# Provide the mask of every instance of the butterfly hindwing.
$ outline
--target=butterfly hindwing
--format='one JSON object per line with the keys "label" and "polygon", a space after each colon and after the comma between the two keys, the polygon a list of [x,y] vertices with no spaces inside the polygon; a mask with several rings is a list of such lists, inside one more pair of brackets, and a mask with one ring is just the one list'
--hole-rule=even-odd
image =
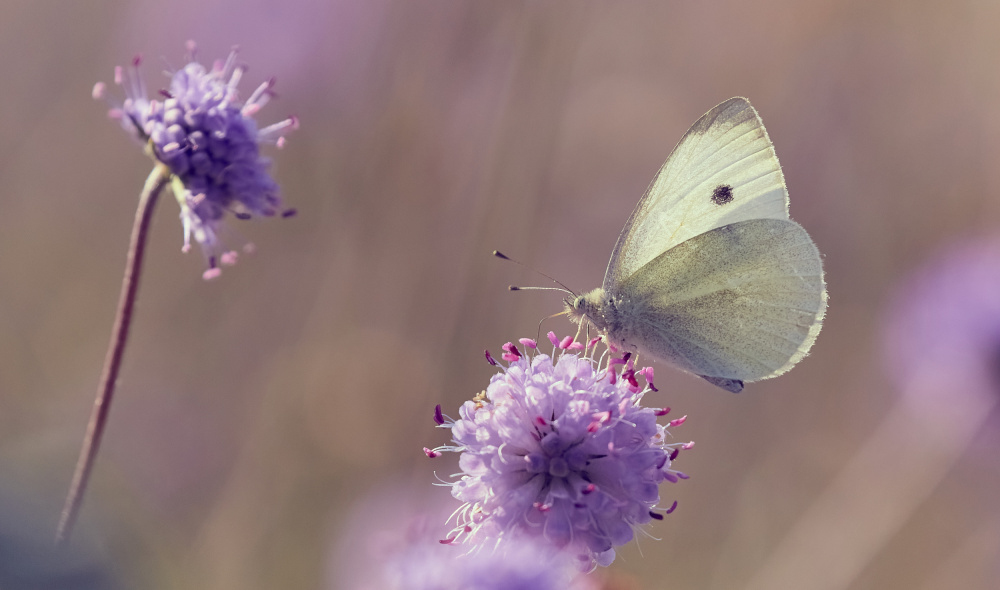
{"label": "butterfly hindwing", "polygon": [[754,219],[719,227],[685,241],[652,260],[618,286],[613,295],[618,315],[611,338],[636,345],[640,350],[698,375],[717,379],[754,381],[782,374],[804,357],[818,334],[827,302],[820,254],[805,230],[792,220]]}

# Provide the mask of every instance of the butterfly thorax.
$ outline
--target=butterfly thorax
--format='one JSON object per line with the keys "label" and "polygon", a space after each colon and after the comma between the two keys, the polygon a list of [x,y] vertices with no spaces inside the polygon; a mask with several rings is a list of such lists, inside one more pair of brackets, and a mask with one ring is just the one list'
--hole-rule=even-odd
{"label": "butterfly thorax", "polygon": [[615,344],[623,344],[619,335],[622,328],[618,306],[623,303],[610,295],[601,288],[597,288],[582,295],[565,299],[566,309],[571,321],[580,324],[585,320],[589,322],[603,334],[610,337]]}

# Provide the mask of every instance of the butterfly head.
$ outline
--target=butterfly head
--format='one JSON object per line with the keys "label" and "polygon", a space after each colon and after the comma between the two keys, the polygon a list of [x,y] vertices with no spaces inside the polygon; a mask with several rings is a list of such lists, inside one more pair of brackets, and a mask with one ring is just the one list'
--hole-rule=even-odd
{"label": "butterfly head", "polygon": [[584,294],[565,298],[564,301],[567,314],[571,320],[576,323],[580,323],[585,319],[587,320],[600,330],[606,329],[606,324],[602,310],[603,306],[604,292],[600,287]]}

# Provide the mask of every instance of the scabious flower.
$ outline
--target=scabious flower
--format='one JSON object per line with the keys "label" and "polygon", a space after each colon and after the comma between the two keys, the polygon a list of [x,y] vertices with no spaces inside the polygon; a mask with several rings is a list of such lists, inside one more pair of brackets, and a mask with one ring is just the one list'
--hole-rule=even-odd
{"label": "scabious flower", "polygon": [[[219,275],[218,263],[235,264],[237,253],[233,250],[226,250],[218,236],[227,210],[243,220],[256,216],[273,216],[282,208],[279,189],[269,172],[270,160],[260,155],[259,146],[264,143],[284,145],[284,132],[298,128],[297,118],[292,117],[258,130],[254,117],[273,95],[274,78],[260,85],[246,101],[241,101],[237,87],[246,68],[236,62],[237,50],[233,50],[226,61],[217,61],[210,70],[195,61],[195,44],[189,41],[189,63],[171,74],[169,88],[160,90],[156,99],[150,97],[139,71],[142,59],[136,56],[129,69],[115,68],[115,84],[123,87],[126,98],[121,104],[114,103],[109,115],[120,122],[128,132],[147,145],[147,151],[154,160],[167,166],[172,176],[172,187],[181,209],[180,215],[184,230],[184,251],[189,250],[192,235],[201,247],[209,267],[203,275],[207,280]],[[105,83],[98,83],[92,92],[95,98],[106,98]],[[282,216],[292,215],[294,210],[282,210]]]}
{"label": "scabious flower", "polygon": [[909,397],[920,397],[923,402],[944,406],[971,402],[974,396],[1000,401],[1000,237],[970,239],[949,247],[918,271],[899,288],[885,326],[884,354],[889,372],[895,383]]}
{"label": "scabious flower", "polygon": [[570,556],[530,540],[521,543],[508,545],[495,551],[487,550],[465,554],[458,548],[434,542],[410,545],[407,551],[393,555],[391,560],[382,567],[380,589],[406,590],[588,590],[596,587],[596,583],[579,574]]}
{"label": "scabious flower", "polygon": [[439,542],[447,513],[438,502],[431,503],[414,500],[413,493],[402,494],[400,490],[394,489],[387,493],[371,493],[352,511],[354,515],[342,530],[328,570],[328,587],[354,590],[596,590],[598,581],[577,571],[572,557],[551,547],[528,542],[498,549],[467,553],[459,547]]}
{"label": "scabious flower", "polygon": [[[523,338],[524,353],[513,343],[504,344],[503,365],[486,352],[486,359],[503,370],[493,376],[487,390],[461,406],[459,419],[452,420],[436,409],[435,422],[451,430],[453,444],[424,451],[432,458],[447,450],[459,453],[460,479],[451,483],[453,496],[464,503],[456,513],[457,523],[446,542],[471,544],[473,552],[523,542],[525,538],[543,541],[577,556],[584,568],[612,563],[616,548],[632,540],[635,528],[675,510],[676,502],[666,510],[657,509],[660,483],[688,478],[670,467],[680,450],[691,448],[693,443],[670,442],[668,429],[682,424],[686,417],[661,425],[656,420],[670,409],[642,407],[643,396],[654,388],[652,368],[636,370],[629,354],[615,358],[613,347],[596,359],[598,338],[585,347],[570,337],[560,340],[550,331],[554,354],[539,353],[535,341]],[[640,387],[638,377],[643,377],[647,385]]]}

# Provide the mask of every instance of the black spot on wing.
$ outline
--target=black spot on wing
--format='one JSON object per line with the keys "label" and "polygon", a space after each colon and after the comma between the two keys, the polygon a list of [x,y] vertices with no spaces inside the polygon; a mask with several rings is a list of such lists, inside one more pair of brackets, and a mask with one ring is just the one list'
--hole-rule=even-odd
{"label": "black spot on wing", "polygon": [[733,190],[730,185],[718,185],[714,190],[711,197],[712,202],[718,205],[723,205],[729,203],[734,199]]}

